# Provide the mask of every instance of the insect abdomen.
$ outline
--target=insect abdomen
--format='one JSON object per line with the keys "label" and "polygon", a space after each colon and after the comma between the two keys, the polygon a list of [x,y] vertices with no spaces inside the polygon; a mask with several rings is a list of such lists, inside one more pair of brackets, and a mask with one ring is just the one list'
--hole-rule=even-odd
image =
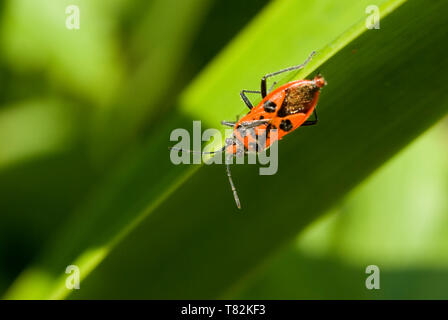
{"label": "insect abdomen", "polygon": [[300,85],[288,88],[285,91],[286,94],[282,104],[277,114],[278,117],[284,117],[298,113],[307,113],[314,105],[317,98],[319,92],[319,88],[311,82]]}

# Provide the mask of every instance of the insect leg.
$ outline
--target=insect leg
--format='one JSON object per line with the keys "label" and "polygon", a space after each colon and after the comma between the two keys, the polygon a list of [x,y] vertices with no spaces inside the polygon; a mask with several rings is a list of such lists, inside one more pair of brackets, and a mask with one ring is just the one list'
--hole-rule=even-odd
{"label": "insect leg", "polygon": [[241,126],[245,128],[245,129],[249,128],[253,128],[257,127],[261,125],[267,124],[272,120],[268,119],[261,119],[259,120],[247,121],[241,122]]}
{"label": "insect leg", "polygon": [[268,74],[263,77],[261,81],[261,93],[263,98],[265,97],[267,93],[266,86],[266,79],[273,76],[280,74],[284,72],[301,69],[306,66],[306,65],[311,59],[314,56],[315,52],[314,50],[308,57],[305,61],[305,62],[299,65],[283,69],[273,73]]}
{"label": "insect leg", "polygon": [[308,120],[303,123],[302,126],[309,126],[317,124],[318,120],[318,118],[316,108],[315,108],[313,112],[314,118],[313,120]]}
{"label": "insect leg", "polygon": [[221,124],[225,126],[234,127],[236,123],[237,122],[229,121],[221,121]]}
{"label": "insect leg", "polygon": [[240,93],[240,95],[242,99],[248,108],[251,109],[253,108],[253,105],[246,95],[246,93],[255,93],[259,94],[262,92],[253,90],[247,90],[243,89]]}

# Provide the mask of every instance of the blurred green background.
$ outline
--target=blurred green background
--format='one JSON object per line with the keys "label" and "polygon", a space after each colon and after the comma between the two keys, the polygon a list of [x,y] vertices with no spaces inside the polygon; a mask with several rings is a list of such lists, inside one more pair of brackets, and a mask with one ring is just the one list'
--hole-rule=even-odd
{"label": "blurred green background", "polygon": [[[23,298],[66,296],[35,293],[51,285],[50,274],[64,273],[64,267],[53,271],[54,266],[71,264],[74,257],[83,256],[80,248],[94,247],[80,230],[100,235],[92,243],[97,244],[113,238],[106,251],[95,256],[107,256],[122,239],[133,236],[133,227],[141,223],[152,224],[152,216],[107,215],[107,206],[114,199],[120,199],[116,212],[127,206],[155,208],[166,201],[185,218],[196,210],[199,197],[187,202],[177,200],[168,192],[152,200],[153,190],[183,188],[182,183],[195,173],[196,167],[186,173],[172,166],[168,159],[169,129],[176,128],[178,102],[194,79],[214,60],[211,70],[219,77],[221,59],[230,53],[222,50],[239,35],[249,41],[248,25],[262,15],[270,15],[270,0],[225,1],[201,0],[93,0],[0,0],[0,296],[10,297],[11,291]],[[345,195],[330,211],[314,221],[287,246],[282,246],[242,279],[238,280],[215,297],[270,299],[347,298],[448,298],[448,121],[445,117],[416,139]],[[345,0],[338,4],[303,2],[304,11],[297,18],[323,15],[321,29],[330,29],[320,40],[317,24],[308,30],[311,39],[304,39],[308,46],[319,49],[365,17],[364,8],[370,1]],[[109,287],[103,275],[125,279],[131,274],[120,273],[121,264],[139,263],[119,251],[87,279],[90,283],[80,297],[158,298],[144,288]],[[145,168],[159,173],[158,179],[133,181],[143,190],[148,189],[147,202],[136,198],[125,177],[138,167],[141,150],[154,149],[154,157],[145,157]],[[274,72],[276,66],[285,66],[297,60],[292,54],[289,61],[276,61],[268,65],[255,60],[247,71],[253,80],[246,89],[257,89],[261,72]],[[220,105],[238,102],[237,110],[244,110],[236,91],[230,86],[222,89],[231,100],[221,99],[214,108],[212,100],[207,112],[216,117],[224,112]],[[218,181],[209,181],[202,171],[193,186],[199,189],[217,185],[225,201],[232,201],[224,178]],[[372,264],[381,269],[381,290],[365,289],[365,267]],[[65,26],[67,5],[78,5],[80,9],[80,30],[68,30]],[[159,271],[176,261],[149,259],[142,259],[139,277],[145,278],[145,270]],[[166,243],[176,242],[177,225],[173,219],[173,234],[166,234]],[[14,284],[17,278],[36,287],[30,291]],[[36,265],[49,274],[38,272],[29,279],[23,271],[34,270]],[[278,43],[267,41],[260,45],[282,49]],[[199,214],[190,223],[202,224]],[[160,297],[169,297],[169,285]],[[101,226],[106,226],[109,233],[101,234]],[[74,239],[73,249],[64,249]],[[198,269],[208,267],[198,260]],[[115,183],[124,187],[114,192]],[[182,254],[173,250],[166,256]],[[66,239],[58,247],[56,239]],[[77,230],[68,231],[73,222]],[[206,293],[191,297],[210,297]],[[447,86],[443,83],[435,83],[438,88]],[[104,216],[93,214],[104,210]],[[174,177],[181,177],[171,186]],[[288,57],[287,45],[283,56]],[[172,274],[163,274],[169,280]]]}

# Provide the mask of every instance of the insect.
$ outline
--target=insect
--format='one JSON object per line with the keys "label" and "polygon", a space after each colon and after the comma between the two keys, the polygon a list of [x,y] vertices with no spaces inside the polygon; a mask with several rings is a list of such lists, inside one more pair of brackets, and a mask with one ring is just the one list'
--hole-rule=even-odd
{"label": "insect", "polygon": [[[243,117],[236,121],[221,121],[222,125],[233,127],[233,135],[225,140],[225,144],[220,150],[209,152],[200,152],[204,154],[211,154],[220,153],[225,151],[227,159],[249,152],[259,152],[268,149],[273,143],[301,126],[308,126],[317,124],[318,120],[316,109],[316,105],[319,97],[320,89],[326,85],[325,79],[319,74],[315,76],[313,80],[298,80],[289,82],[273,90],[276,83],[267,92],[267,79],[285,72],[301,69],[311,60],[315,52],[313,51],[304,63],[265,75],[261,80],[261,91],[243,90],[239,94],[250,111]],[[241,208],[240,201],[232,179],[229,162],[226,160],[226,170],[237,208]],[[261,94],[262,100],[258,105],[254,106],[246,95],[248,93]],[[193,152],[195,151],[172,148],[179,151]],[[259,141],[258,137],[264,137],[263,141]],[[276,130],[276,134],[271,134],[272,130]]]}

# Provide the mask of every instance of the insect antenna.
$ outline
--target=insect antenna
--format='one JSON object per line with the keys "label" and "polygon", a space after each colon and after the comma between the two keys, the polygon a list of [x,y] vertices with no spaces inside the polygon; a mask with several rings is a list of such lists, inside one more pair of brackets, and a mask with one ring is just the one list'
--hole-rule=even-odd
{"label": "insect antenna", "polygon": [[241,206],[239,198],[235,187],[233,182],[230,169],[230,165],[228,164],[226,164],[227,175],[229,180],[230,185],[232,190],[235,201],[238,208],[239,209],[241,209]]}

